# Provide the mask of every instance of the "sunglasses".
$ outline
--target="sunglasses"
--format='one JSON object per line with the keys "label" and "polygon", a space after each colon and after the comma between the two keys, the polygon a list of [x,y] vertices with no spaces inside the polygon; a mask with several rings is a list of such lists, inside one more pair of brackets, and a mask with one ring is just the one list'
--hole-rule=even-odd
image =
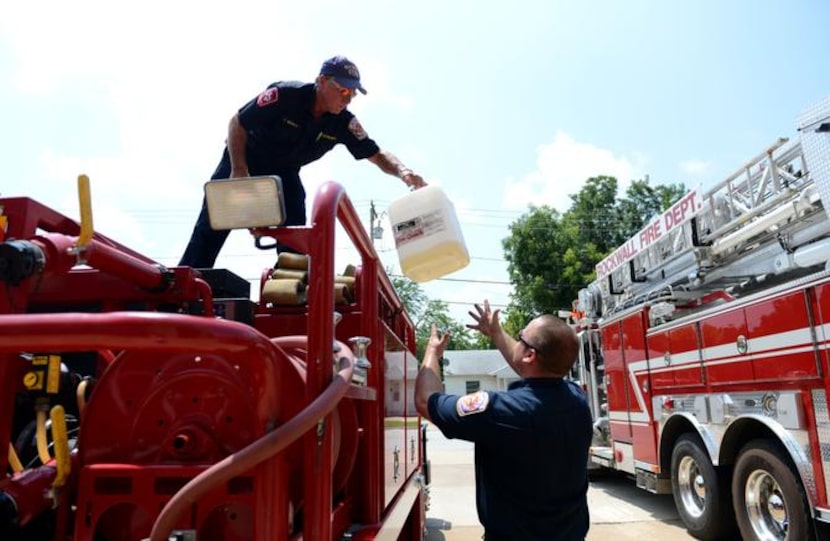
{"label": "sunglasses", "polygon": [[350,89],[343,86],[338,83],[332,78],[328,78],[328,82],[332,84],[336,89],[342,97],[346,98],[347,97],[355,97],[357,92],[356,89]]}
{"label": "sunglasses", "polygon": [[517,340],[527,347],[529,349],[530,349],[534,351],[538,351],[537,348],[532,345],[527,341],[523,338],[523,331],[519,331],[519,332],[517,336]]}

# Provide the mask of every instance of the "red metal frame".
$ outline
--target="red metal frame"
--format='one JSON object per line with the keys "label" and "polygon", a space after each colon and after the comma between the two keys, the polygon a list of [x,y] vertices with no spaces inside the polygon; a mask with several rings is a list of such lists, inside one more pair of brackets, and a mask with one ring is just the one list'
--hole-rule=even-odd
{"label": "red metal frame", "polygon": [[[97,501],[87,521],[76,520],[75,541],[91,540],[97,520],[130,520],[163,507],[152,527],[151,540],[160,541],[175,527],[187,528],[182,511],[199,523],[213,520],[210,509],[226,500],[241,513],[252,509],[252,539],[287,540],[290,497],[286,484],[292,460],[302,461],[302,476],[296,484],[302,495],[302,539],[331,539],[355,523],[364,525],[362,539],[393,535],[408,539],[423,531],[424,494],[417,474],[422,461],[419,429],[415,467],[407,465],[405,482],[387,506],[384,497],[384,366],[386,332],[394,333],[411,354],[415,348],[415,331],[353,207],[341,186],[329,181],[318,190],[309,226],[253,230],[254,235],[275,237],[310,256],[308,306],[295,309],[257,309],[255,326],[213,318],[214,298],[209,285],[193,268],[167,268],[97,233],[86,246],[77,246],[79,224],[28,198],[0,199],[0,210],[9,225],[0,240],[23,239],[45,254],[45,266],[38,274],[0,292],[0,386],[0,411],[11,412],[28,364],[20,352],[97,352],[103,375],[86,411],[78,442],[91,444],[74,460],[79,509]],[[339,220],[362,259],[356,278],[357,301],[353,306],[334,306],[334,227]],[[337,308],[345,315],[337,336],[367,335],[373,341],[366,355],[372,364],[366,387],[351,385],[352,356],[343,342],[339,356],[348,361],[335,372],[330,345],[336,342],[332,313]],[[181,396],[209,399],[211,386],[241,369],[248,384],[231,388],[223,406],[212,407],[203,421],[189,418]],[[124,480],[137,491],[127,495],[141,501],[135,511],[104,516],[108,509],[124,506],[116,493],[108,499],[96,488]],[[224,457],[214,443],[220,432],[202,430],[200,421],[216,427],[224,414],[229,419],[251,418],[245,428],[219,438],[230,454]],[[172,472],[193,479],[173,493],[155,492],[148,479],[164,484]],[[197,302],[203,317],[155,312],[158,306],[191,306]],[[150,417],[176,424],[178,441],[152,440],[167,432],[146,420]],[[0,415],[0,448],[9,447],[12,415]],[[232,496],[224,487],[233,478],[251,484],[251,489]],[[63,497],[58,518],[65,529],[71,510]],[[119,434],[123,445],[112,453],[103,441]],[[185,463],[167,459],[154,464],[146,449],[160,457],[179,456]],[[340,457],[334,458],[334,430],[350,432],[338,438]],[[332,497],[346,486],[353,495],[340,501]],[[139,410],[118,410],[124,403],[142,402]],[[288,334],[306,334],[305,342],[282,337]],[[136,419],[132,426],[117,425],[126,416]],[[129,380],[137,391],[117,390]],[[0,453],[0,466],[8,468],[6,453]],[[137,303],[144,307],[141,312],[130,312]],[[248,396],[234,388],[252,388]],[[79,261],[91,268],[76,268]]]}
{"label": "red metal frame", "polygon": [[[379,258],[356,212],[343,187],[333,182],[327,182],[321,186],[315,199],[310,225],[275,229],[256,229],[253,234],[276,238],[308,255],[315,270],[309,278],[308,313],[309,359],[317,359],[316,363],[309,363],[307,370],[307,397],[316,396],[331,378],[331,368],[328,363],[320,362],[320,345],[330,343],[333,338],[332,314],[335,310],[333,289],[335,272],[333,258],[327,256],[334,252],[336,219],[340,221],[361,259],[361,269],[357,288],[359,292],[362,328],[371,332],[367,333],[372,340],[368,354],[375,367],[382,366],[384,336],[377,329],[381,301],[401,317],[405,317],[404,310],[391,282],[379,263]],[[331,535],[330,477],[319,473],[331,469],[331,449],[330,432],[326,430],[326,436],[321,445],[313,433],[305,437],[304,482],[304,496],[316,503],[311,506],[313,516],[306,518],[304,539],[328,539]],[[382,395],[363,404],[367,418],[373,421],[365,428],[363,436],[368,450],[365,485],[368,489],[366,519],[369,523],[380,523],[384,506],[382,490],[384,458],[382,454]],[[383,389],[382,369],[374,369],[369,371],[368,388]],[[407,317],[407,345],[415,350],[414,330]]]}

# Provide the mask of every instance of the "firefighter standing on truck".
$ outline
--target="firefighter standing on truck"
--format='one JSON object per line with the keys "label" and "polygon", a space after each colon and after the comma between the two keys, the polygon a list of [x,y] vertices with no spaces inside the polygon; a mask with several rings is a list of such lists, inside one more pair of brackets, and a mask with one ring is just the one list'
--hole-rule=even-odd
{"label": "firefighter standing on truck", "polygon": [[[342,55],[325,60],[314,84],[291,81],[274,83],[238,111],[230,121],[225,151],[211,180],[275,174],[281,178],[285,204],[286,218],[283,225],[304,225],[306,221],[305,192],[299,174],[301,167],[322,157],[338,143],[343,143],[356,159],[367,159],[386,173],[398,177],[410,188],[419,188],[426,185],[422,177],[408,168],[391,152],[383,150],[370,138],[357,119],[347,108],[358,91],[366,95],[357,66]],[[211,228],[204,198],[201,211],[179,265],[200,268],[212,268],[229,232],[225,230],[215,231]],[[278,250],[292,250],[278,243]]]}

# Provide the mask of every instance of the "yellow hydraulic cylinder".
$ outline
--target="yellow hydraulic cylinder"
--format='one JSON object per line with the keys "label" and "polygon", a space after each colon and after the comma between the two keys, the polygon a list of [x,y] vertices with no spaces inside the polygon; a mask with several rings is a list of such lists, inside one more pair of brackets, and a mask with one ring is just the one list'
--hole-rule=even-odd
{"label": "yellow hydraulic cylinder", "polygon": [[92,238],[94,232],[92,215],[90,182],[88,176],[83,174],[78,176],[78,186],[81,223],[80,234],[77,241],[77,248],[85,248]]}
{"label": "yellow hydraulic cylinder", "polygon": [[57,405],[52,408],[50,412],[52,437],[54,445],[55,457],[57,473],[53,484],[53,488],[61,488],[65,483],[71,471],[71,464],[67,430],[65,418],[65,412],[63,406]]}

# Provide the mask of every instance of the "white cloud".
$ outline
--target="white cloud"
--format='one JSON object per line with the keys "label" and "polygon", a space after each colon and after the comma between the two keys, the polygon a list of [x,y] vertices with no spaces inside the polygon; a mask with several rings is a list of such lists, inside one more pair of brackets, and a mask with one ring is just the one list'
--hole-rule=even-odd
{"label": "white cloud", "polygon": [[[79,121],[45,112],[36,118],[16,120],[22,128],[41,125],[40,129],[70,134],[66,137],[41,138],[24,176],[4,185],[3,195],[25,195],[77,217],[76,177],[83,172],[91,178],[96,231],[169,264],[181,254],[199,209],[202,188],[220,159],[229,119],[240,106],[272,81],[282,79],[313,80],[321,61],[314,35],[306,31],[304,8],[254,0],[241,0],[232,5],[184,0],[174,3],[152,0],[130,7],[99,0],[81,0],[71,3],[46,0],[38,4],[20,2],[9,5],[0,21],[0,38],[11,52],[10,63],[0,66],[19,96],[20,110],[49,111],[84,111]],[[409,98],[394,94],[383,58],[360,58],[372,99],[354,101],[356,110],[390,105],[405,112],[411,105]],[[363,184],[346,180],[351,168],[333,174],[335,165],[354,161],[343,149],[303,170],[309,214],[315,193],[322,182],[336,178],[352,189]],[[251,254],[251,241],[245,233],[234,233],[221,254]],[[272,258],[268,253],[244,258],[245,262]],[[374,196],[380,190],[354,190],[354,195],[368,192]],[[245,275],[257,275],[253,262]],[[358,175],[368,176],[365,164]],[[244,35],[232,31],[244,28]]]}
{"label": "white cloud", "polygon": [[680,163],[680,168],[683,173],[689,175],[698,175],[707,174],[709,171],[711,166],[711,162],[696,160],[688,160]]}
{"label": "white cloud", "polygon": [[[287,15],[275,4],[242,0],[232,6],[187,0],[172,3],[152,0],[130,7],[99,0],[68,3],[47,1],[42,4],[15,2],[0,23],[0,37],[6,39],[14,56],[13,63],[5,66],[26,107],[33,110],[80,110],[95,117],[88,125],[83,119],[70,127],[67,118],[44,115],[28,123],[47,123],[46,129],[83,136],[83,145],[46,139],[39,150],[40,160],[29,167],[28,174],[40,184],[69,182],[67,193],[75,194],[71,182],[80,172],[91,175],[94,191],[109,205],[125,204],[130,209],[153,208],[160,199],[185,201],[197,208],[202,183],[208,179],[219,160],[228,120],[237,108],[271,80],[275,72],[315,73],[319,59],[309,60],[301,30],[285,25],[276,33],[272,22]],[[228,28],[247,27],[244,43],[228,39]],[[275,56],[273,52],[290,48],[293,54]],[[52,192],[49,203],[62,195]],[[111,194],[104,186],[113,184]]]}
{"label": "white cloud", "polygon": [[576,141],[567,133],[560,131],[555,134],[553,142],[538,148],[536,169],[518,180],[507,179],[504,200],[508,208],[523,208],[530,204],[539,205],[548,204],[561,211],[567,210],[571,203],[568,195],[577,193],[585,180],[593,176],[608,175],[617,178],[619,185],[619,190],[621,194],[634,178],[639,178],[643,160],[641,156],[628,157],[615,155],[611,150]]}

